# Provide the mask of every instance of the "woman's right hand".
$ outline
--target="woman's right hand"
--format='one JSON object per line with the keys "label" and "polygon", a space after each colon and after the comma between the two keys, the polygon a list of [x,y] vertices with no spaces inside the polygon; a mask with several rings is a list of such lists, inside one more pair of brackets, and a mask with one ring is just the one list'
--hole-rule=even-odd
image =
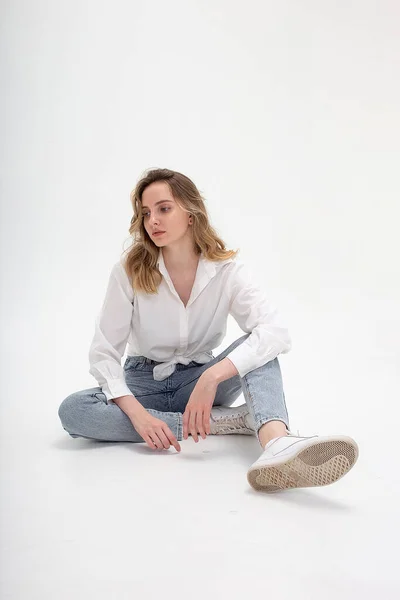
{"label": "woman's right hand", "polygon": [[166,423],[150,414],[144,407],[140,412],[130,416],[130,419],[135,429],[151,449],[156,450],[169,449],[171,444],[178,452],[182,451],[180,445],[176,438]]}

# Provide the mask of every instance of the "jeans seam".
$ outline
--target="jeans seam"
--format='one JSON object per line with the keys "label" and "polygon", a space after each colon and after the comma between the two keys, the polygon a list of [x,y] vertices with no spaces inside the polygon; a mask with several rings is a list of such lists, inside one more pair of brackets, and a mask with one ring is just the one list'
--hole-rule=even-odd
{"label": "jeans seam", "polygon": [[180,441],[183,439],[183,417],[182,413],[173,413],[178,416],[177,429],[177,440]]}
{"label": "jeans seam", "polygon": [[[255,429],[257,438],[260,443],[259,431],[262,426],[263,425],[268,422],[278,420],[282,422],[286,425],[287,429],[290,430],[288,420],[283,417],[279,416],[271,417],[261,417],[261,419],[256,419],[254,408],[254,404],[252,395],[245,374],[241,380],[245,389],[242,391],[246,391],[250,399],[250,405],[246,401],[246,403],[251,414],[253,410],[252,416],[255,424]],[[247,395],[244,392],[245,400]],[[284,399],[285,408],[286,408],[286,404]]]}

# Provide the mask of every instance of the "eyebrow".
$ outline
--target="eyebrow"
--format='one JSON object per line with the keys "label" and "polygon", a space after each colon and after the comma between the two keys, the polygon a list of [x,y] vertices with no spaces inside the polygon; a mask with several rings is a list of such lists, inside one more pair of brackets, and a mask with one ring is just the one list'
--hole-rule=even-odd
{"label": "eyebrow", "polygon": [[[161,203],[166,202],[172,202],[172,200],[159,200],[161,201],[157,201],[155,204],[155,206]],[[147,208],[149,207],[146,206],[142,206],[142,209]]]}

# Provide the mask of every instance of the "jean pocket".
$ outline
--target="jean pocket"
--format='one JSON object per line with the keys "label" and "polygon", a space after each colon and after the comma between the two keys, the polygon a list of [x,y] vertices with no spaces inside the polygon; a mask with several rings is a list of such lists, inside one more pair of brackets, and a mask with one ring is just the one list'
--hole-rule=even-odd
{"label": "jean pocket", "polygon": [[142,367],[142,363],[139,357],[129,356],[126,359],[123,367],[124,371],[133,371],[138,370]]}
{"label": "jean pocket", "polygon": [[94,395],[97,399],[102,400],[106,405],[107,403],[107,398],[103,391],[99,392],[96,392]]}

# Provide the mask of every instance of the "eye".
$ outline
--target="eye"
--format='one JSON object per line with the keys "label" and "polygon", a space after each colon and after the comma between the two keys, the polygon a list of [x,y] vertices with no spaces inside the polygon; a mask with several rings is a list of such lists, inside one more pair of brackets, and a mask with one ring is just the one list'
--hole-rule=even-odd
{"label": "eye", "polygon": [[[167,210],[167,211],[171,209],[168,207],[164,207],[160,209],[162,210],[160,211]],[[148,210],[147,212],[142,213],[143,216],[146,216],[148,214]]]}

